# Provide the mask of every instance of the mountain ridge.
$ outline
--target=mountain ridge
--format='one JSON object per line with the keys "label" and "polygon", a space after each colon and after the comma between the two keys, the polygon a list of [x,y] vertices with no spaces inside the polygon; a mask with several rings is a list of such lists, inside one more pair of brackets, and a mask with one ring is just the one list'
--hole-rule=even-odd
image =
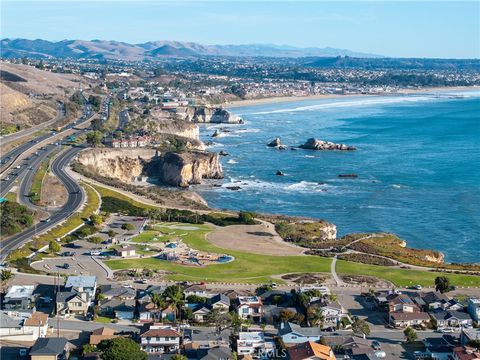
{"label": "mountain ridge", "polygon": [[5,38],[1,40],[1,57],[6,58],[22,57],[47,58],[51,57],[62,58],[87,58],[129,60],[153,59],[166,56],[181,57],[216,56],[249,57],[305,57],[309,56],[328,57],[346,56],[368,58],[381,58],[384,56],[329,47],[320,48],[314,47],[303,48],[287,45],[263,44],[247,44],[207,45],[191,42],[163,40],[151,41],[135,44],[112,40],[70,40],[66,39],[57,42],[40,39],[21,39]]}

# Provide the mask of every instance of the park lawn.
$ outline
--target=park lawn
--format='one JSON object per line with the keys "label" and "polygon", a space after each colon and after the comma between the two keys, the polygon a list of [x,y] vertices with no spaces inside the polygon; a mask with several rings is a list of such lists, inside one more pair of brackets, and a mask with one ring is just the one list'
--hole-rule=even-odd
{"label": "park lawn", "polygon": [[140,243],[155,242],[164,242],[164,240],[165,236],[161,237],[158,237],[158,241],[153,239],[160,233],[157,231],[151,230],[147,230],[140,233],[142,234],[137,235],[131,239],[131,241]]}
{"label": "park lawn", "polygon": [[158,251],[148,250],[146,250],[147,247],[143,245],[135,245],[136,253],[137,253],[141,255],[152,255],[156,253],[158,253]]}
{"label": "park lawn", "polygon": [[341,274],[374,276],[380,278],[390,281],[397,286],[406,287],[418,284],[427,287],[433,287],[435,278],[438,276],[444,276],[448,277],[453,285],[465,287],[465,286],[478,287],[480,286],[480,276],[459,274],[450,274],[441,272],[437,272],[416,270],[394,268],[375,265],[370,265],[338,260],[336,266],[337,273]]}
{"label": "park lawn", "polygon": [[99,316],[93,321],[101,323],[111,323],[113,319],[109,317],[103,316]]}

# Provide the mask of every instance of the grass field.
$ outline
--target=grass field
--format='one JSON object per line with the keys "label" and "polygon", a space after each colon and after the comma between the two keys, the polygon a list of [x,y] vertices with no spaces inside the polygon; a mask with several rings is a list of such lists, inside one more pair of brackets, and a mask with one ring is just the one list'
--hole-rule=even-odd
{"label": "grass field", "polygon": [[[174,236],[188,233],[182,237],[183,241],[191,247],[198,250],[220,254],[227,254],[235,257],[234,261],[225,264],[211,265],[205,267],[185,266],[152,258],[139,259],[111,260],[105,263],[114,270],[127,269],[141,269],[145,268],[168,271],[172,273],[168,277],[173,280],[181,280],[223,282],[263,283],[272,280],[271,276],[288,273],[298,273],[317,272],[330,273],[331,259],[315,256],[270,256],[254,254],[221,248],[213,245],[205,239],[205,235],[211,229],[209,225],[195,225],[200,229],[192,231],[165,228],[165,226],[159,226],[155,228],[167,233],[176,232]],[[417,284],[424,286],[433,286],[435,277],[439,275],[445,275],[450,278],[453,284],[457,286],[473,286],[480,287],[480,277],[472,275],[448,274],[425,271],[402,269],[363,264],[338,260],[337,265],[337,273],[344,274],[372,276],[388,280],[398,286],[406,286]],[[137,207],[150,208],[154,207],[130,199],[129,197],[99,186],[94,187],[102,196],[109,196],[128,201]],[[144,235],[144,242],[151,241],[156,231],[151,231]],[[185,226],[187,224],[177,224]]]}
{"label": "grass field", "polygon": [[369,265],[345,261],[343,260],[337,260],[336,270],[338,274],[364,275],[373,276],[391,281],[394,285],[405,287],[418,284],[425,286],[432,287],[437,276],[444,276],[448,277],[453,285],[460,286],[469,286],[480,287],[480,276],[457,274],[450,274],[427,271],[414,270],[394,268],[374,265]]}

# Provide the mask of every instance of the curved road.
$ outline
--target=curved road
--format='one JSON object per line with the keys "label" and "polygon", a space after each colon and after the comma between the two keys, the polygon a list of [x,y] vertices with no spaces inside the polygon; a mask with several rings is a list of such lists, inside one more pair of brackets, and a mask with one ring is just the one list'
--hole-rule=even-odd
{"label": "curved road", "polygon": [[82,187],[76,183],[75,179],[71,178],[65,170],[66,167],[82,148],[78,147],[74,147],[67,150],[53,161],[51,165],[51,170],[59,179],[63,183],[69,194],[68,199],[64,206],[50,217],[47,221],[43,221],[39,223],[34,227],[29,228],[8,238],[1,242],[0,259],[3,262],[10,252],[22,246],[29,241],[38,233],[43,232],[51,228],[64,221],[80,208],[84,201],[85,196]]}

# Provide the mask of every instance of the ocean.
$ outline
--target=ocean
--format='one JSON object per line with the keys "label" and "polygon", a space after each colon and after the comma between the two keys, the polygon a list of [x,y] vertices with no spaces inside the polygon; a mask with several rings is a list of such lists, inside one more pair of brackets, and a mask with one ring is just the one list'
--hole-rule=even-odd
{"label": "ocean", "polygon": [[[303,216],[326,220],[336,224],[339,236],[353,232],[391,232],[406,240],[409,247],[424,248],[442,251],[449,262],[480,262],[480,92],[473,92],[371,97],[364,96],[316,100],[232,108],[230,110],[244,118],[245,125],[201,125],[201,140],[214,142],[210,151],[225,151],[230,155],[222,157],[225,178],[221,187],[199,186],[195,188],[213,208],[242,210]],[[290,150],[290,146],[298,146],[311,137],[356,146],[357,151],[334,151]],[[277,136],[289,147],[286,151],[270,148],[265,145]],[[215,129],[227,129],[220,137],[210,138]],[[338,174],[357,174],[359,178],[339,178]],[[226,187],[239,186],[241,190],[233,191]],[[276,176],[277,170],[282,171],[286,176]]]}

